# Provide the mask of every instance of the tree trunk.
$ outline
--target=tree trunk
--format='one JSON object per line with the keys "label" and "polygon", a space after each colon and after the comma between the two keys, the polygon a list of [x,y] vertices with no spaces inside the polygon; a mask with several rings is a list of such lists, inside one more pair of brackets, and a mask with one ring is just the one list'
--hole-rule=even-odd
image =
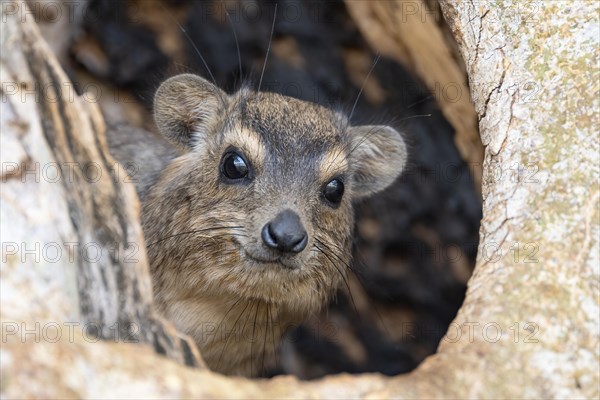
{"label": "tree trunk", "polygon": [[[195,351],[153,313],[150,284],[134,192],[106,151],[102,118],[93,104],[67,90],[70,83],[41,38],[30,16],[12,12],[9,6],[24,7],[24,3],[2,3],[2,134],[2,191],[1,195],[2,239],[1,296],[2,344],[2,395],[6,397],[143,397],[156,396],[212,398],[221,396],[258,398],[273,397],[467,398],[484,397],[570,398],[599,396],[599,291],[598,136],[598,72],[590,69],[598,60],[597,2],[550,2],[528,3],[443,1],[441,6],[465,60],[485,153],[483,176],[484,214],[477,265],[463,306],[435,354],[411,374],[390,378],[375,374],[356,376],[342,375],[304,383],[290,376],[258,381],[225,377],[203,369],[184,367],[185,359],[193,363]],[[97,261],[79,250],[89,242],[103,253]],[[56,181],[52,166],[57,164],[64,175]],[[88,327],[96,327],[102,340],[96,341]],[[177,362],[158,355],[158,349]],[[122,343],[135,338],[142,344]],[[56,259],[57,248],[64,254]]]}
{"label": "tree trunk", "polygon": [[79,96],[29,16],[24,12],[26,3],[7,3],[2,5],[2,212],[2,306],[3,332],[32,330],[38,338],[46,329],[54,334],[57,327],[68,330],[77,328],[92,341],[100,339],[150,344],[159,352],[194,366],[201,363],[192,341],[180,336],[171,325],[160,320],[152,305],[152,293],[136,195],[124,169],[112,159],[107,149],[104,122],[96,104],[87,95]]}

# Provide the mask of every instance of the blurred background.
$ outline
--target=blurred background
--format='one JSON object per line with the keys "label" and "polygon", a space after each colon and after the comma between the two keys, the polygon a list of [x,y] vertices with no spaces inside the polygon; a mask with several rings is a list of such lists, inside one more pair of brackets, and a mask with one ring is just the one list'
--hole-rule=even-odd
{"label": "blurred background", "polygon": [[409,372],[434,351],[462,303],[475,260],[481,211],[480,174],[483,151],[477,135],[475,115],[469,101],[467,80],[461,60],[435,1],[323,1],[281,0],[277,1],[85,0],[74,2],[65,1],[62,9],[52,13],[47,2],[30,2],[44,35],[80,92],[90,101],[99,101],[108,124],[128,123],[156,132],[151,115],[153,93],[164,79],[178,73],[189,72],[201,75],[231,93],[244,83],[257,87],[264,67],[261,89],[351,111],[356,101],[353,123],[387,123],[402,131],[410,147],[409,166],[403,176],[388,190],[357,205],[357,221],[352,272],[330,307],[290,333],[281,348],[277,364],[270,367],[269,375],[287,373],[310,379],[341,372],[355,373],[377,371],[390,375]]}

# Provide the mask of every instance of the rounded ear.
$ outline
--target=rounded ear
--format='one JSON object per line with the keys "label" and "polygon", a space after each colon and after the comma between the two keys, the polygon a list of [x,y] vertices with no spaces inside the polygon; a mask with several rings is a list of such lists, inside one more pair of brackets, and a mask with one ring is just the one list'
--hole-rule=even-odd
{"label": "rounded ear", "polygon": [[221,110],[226,106],[227,96],[223,91],[200,76],[189,74],[182,74],[170,78],[161,84],[154,97],[154,119],[161,134],[178,147],[188,149],[198,142],[202,140],[205,133],[217,119]]}
{"label": "rounded ear", "polygon": [[352,181],[354,195],[358,198],[367,196],[385,189],[398,177],[405,167],[407,156],[406,145],[400,134],[392,127],[380,125],[382,126],[358,126],[349,128],[352,146],[349,160],[353,172]]}

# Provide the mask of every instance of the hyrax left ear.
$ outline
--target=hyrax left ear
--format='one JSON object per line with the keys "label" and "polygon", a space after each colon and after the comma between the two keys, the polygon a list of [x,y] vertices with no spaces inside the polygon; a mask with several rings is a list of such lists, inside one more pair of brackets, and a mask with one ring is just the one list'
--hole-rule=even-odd
{"label": "hyrax left ear", "polygon": [[162,134],[174,144],[185,149],[189,149],[195,144],[202,141],[226,105],[227,96],[223,91],[200,76],[189,74],[182,74],[170,78],[161,84],[154,97],[154,118],[158,128]]}
{"label": "hyrax left ear", "polygon": [[390,126],[358,126],[349,128],[352,146],[349,160],[353,174],[352,181],[354,195],[359,198],[373,194],[386,188],[398,177],[405,167],[407,156],[406,145],[400,134]]}

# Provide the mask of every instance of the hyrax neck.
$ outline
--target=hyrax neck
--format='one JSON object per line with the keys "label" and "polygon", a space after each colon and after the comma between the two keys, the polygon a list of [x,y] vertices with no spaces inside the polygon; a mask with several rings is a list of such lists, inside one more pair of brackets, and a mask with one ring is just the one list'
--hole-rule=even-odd
{"label": "hyrax neck", "polygon": [[179,330],[186,332],[193,337],[205,361],[212,370],[231,375],[256,376],[262,374],[267,366],[272,365],[274,355],[285,332],[301,321],[303,316],[293,316],[280,305],[270,303],[257,299],[232,298],[228,299],[195,298],[168,302],[164,311],[168,318],[174,322]]}

